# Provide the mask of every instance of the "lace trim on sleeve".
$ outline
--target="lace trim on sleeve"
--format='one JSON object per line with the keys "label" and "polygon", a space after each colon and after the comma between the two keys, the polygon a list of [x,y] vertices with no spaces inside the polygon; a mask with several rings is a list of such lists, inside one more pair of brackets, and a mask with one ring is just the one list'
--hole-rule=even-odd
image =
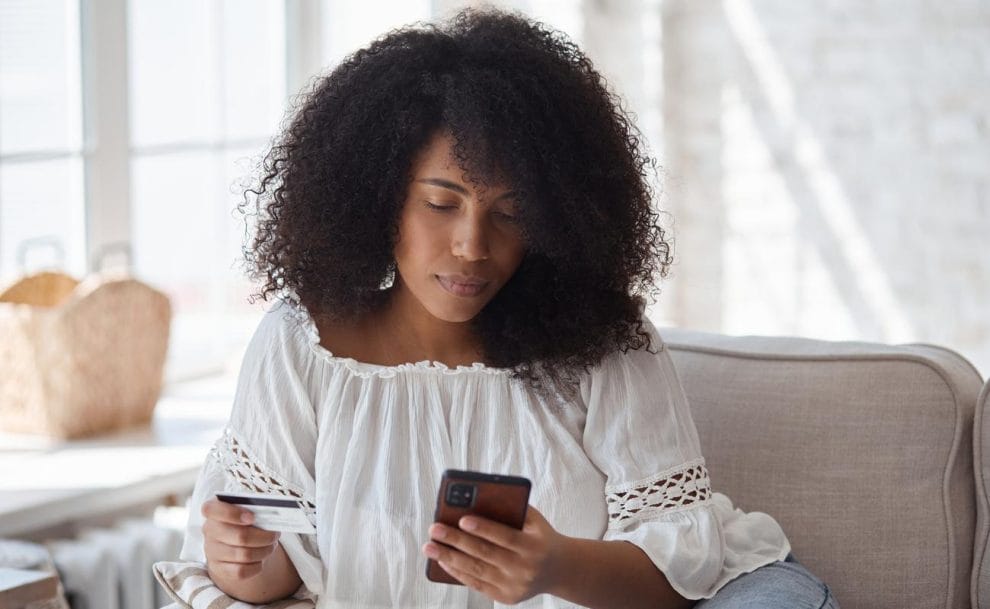
{"label": "lace trim on sleeve", "polygon": [[651,478],[620,486],[610,486],[606,488],[606,499],[609,515],[609,529],[623,529],[631,520],[646,521],[664,513],[704,504],[710,500],[712,494],[709,476],[703,459],[698,459],[668,470]]}
{"label": "lace trim on sleeve", "polygon": [[218,462],[230,481],[245,491],[280,495],[295,500],[312,524],[316,526],[315,504],[306,497],[302,489],[288,482],[269,470],[247,450],[230,429],[226,429],[221,438],[217,440],[210,452],[210,456]]}

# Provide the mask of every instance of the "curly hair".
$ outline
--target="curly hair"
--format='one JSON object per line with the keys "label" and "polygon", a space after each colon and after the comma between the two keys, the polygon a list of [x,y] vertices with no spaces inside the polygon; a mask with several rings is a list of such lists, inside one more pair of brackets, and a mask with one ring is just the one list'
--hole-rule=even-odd
{"label": "curly hair", "polygon": [[505,178],[514,189],[527,252],[517,271],[472,322],[489,365],[513,369],[513,376],[537,385],[574,386],[579,376],[612,351],[650,347],[649,335],[642,326],[642,309],[671,264],[671,248],[651,206],[650,172],[657,164],[641,149],[641,135],[590,60],[565,35],[519,14],[492,9],[465,9],[441,24],[421,23],[390,31],[347,57],[327,75],[314,80],[288,124],[263,158],[259,175],[238,208],[243,212],[252,194],[256,199],[256,234],[243,254],[252,278],[263,285],[253,299],[275,297],[303,306],[315,316],[351,320],[379,306],[395,267],[393,252],[413,156],[441,129],[454,136],[454,156],[470,182],[480,187]]}

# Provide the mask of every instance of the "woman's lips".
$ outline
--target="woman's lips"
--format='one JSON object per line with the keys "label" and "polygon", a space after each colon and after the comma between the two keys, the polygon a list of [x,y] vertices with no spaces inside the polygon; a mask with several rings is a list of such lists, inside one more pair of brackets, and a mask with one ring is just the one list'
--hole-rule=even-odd
{"label": "woman's lips", "polygon": [[470,297],[479,295],[487,286],[490,282],[485,280],[474,278],[462,278],[446,275],[435,275],[438,281],[443,288],[450,293],[457,296]]}

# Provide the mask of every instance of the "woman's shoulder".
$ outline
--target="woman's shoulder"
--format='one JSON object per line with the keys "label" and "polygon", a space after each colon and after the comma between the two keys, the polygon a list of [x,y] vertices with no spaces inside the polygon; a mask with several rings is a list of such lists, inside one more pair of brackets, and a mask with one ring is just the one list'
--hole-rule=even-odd
{"label": "woman's shoulder", "polygon": [[634,327],[626,347],[617,348],[603,358],[602,363],[611,362],[624,362],[652,357],[666,348],[660,332],[652,321],[644,315],[638,320],[638,324]]}
{"label": "woman's shoulder", "polygon": [[347,368],[356,372],[385,372],[403,367],[379,362],[388,358],[381,348],[382,341],[376,334],[374,314],[368,313],[354,318],[342,319],[322,314],[297,303],[280,301],[267,312],[259,325],[257,333],[261,343],[270,347],[287,347],[296,351],[300,357],[309,357],[315,360]]}
{"label": "woman's shoulder", "polygon": [[310,337],[313,342],[321,351],[341,359],[350,359],[360,362],[364,361],[371,362],[379,360],[381,356],[371,348],[375,342],[372,338],[369,319],[364,318],[353,320],[334,319],[325,316],[315,315],[312,319],[313,330]]}
{"label": "woman's shoulder", "polygon": [[258,324],[252,338],[252,343],[261,343],[269,347],[274,343],[285,342],[293,339],[295,334],[301,332],[305,333],[308,317],[304,309],[297,305],[281,300],[277,300],[265,311]]}
{"label": "woman's shoulder", "polygon": [[655,374],[657,366],[663,366],[669,355],[660,333],[652,321],[644,315],[635,331],[635,337],[630,340],[627,346],[615,349],[605,355],[598,364],[589,368],[582,376],[582,384],[601,382],[608,380],[636,384]]}
{"label": "woman's shoulder", "polygon": [[265,360],[275,358],[281,359],[300,360],[311,354],[313,345],[319,341],[319,335],[313,319],[304,306],[284,300],[276,300],[261,317],[249,342],[245,354],[245,359],[260,359]]}

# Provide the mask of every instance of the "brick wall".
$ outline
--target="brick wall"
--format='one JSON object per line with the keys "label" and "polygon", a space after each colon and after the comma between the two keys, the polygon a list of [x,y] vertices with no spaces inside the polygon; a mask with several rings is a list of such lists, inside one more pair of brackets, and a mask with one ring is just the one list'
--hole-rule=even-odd
{"label": "brick wall", "polygon": [[655,314],[679,325],[730,333],[794,334],[821,338],[935,342],[969,356],[985,376],[990,374],[990,3],[978,0],[831,0],[812,4],[772,0],[663,0],[662,41],[664,207],[673,214],[677,262]]}

